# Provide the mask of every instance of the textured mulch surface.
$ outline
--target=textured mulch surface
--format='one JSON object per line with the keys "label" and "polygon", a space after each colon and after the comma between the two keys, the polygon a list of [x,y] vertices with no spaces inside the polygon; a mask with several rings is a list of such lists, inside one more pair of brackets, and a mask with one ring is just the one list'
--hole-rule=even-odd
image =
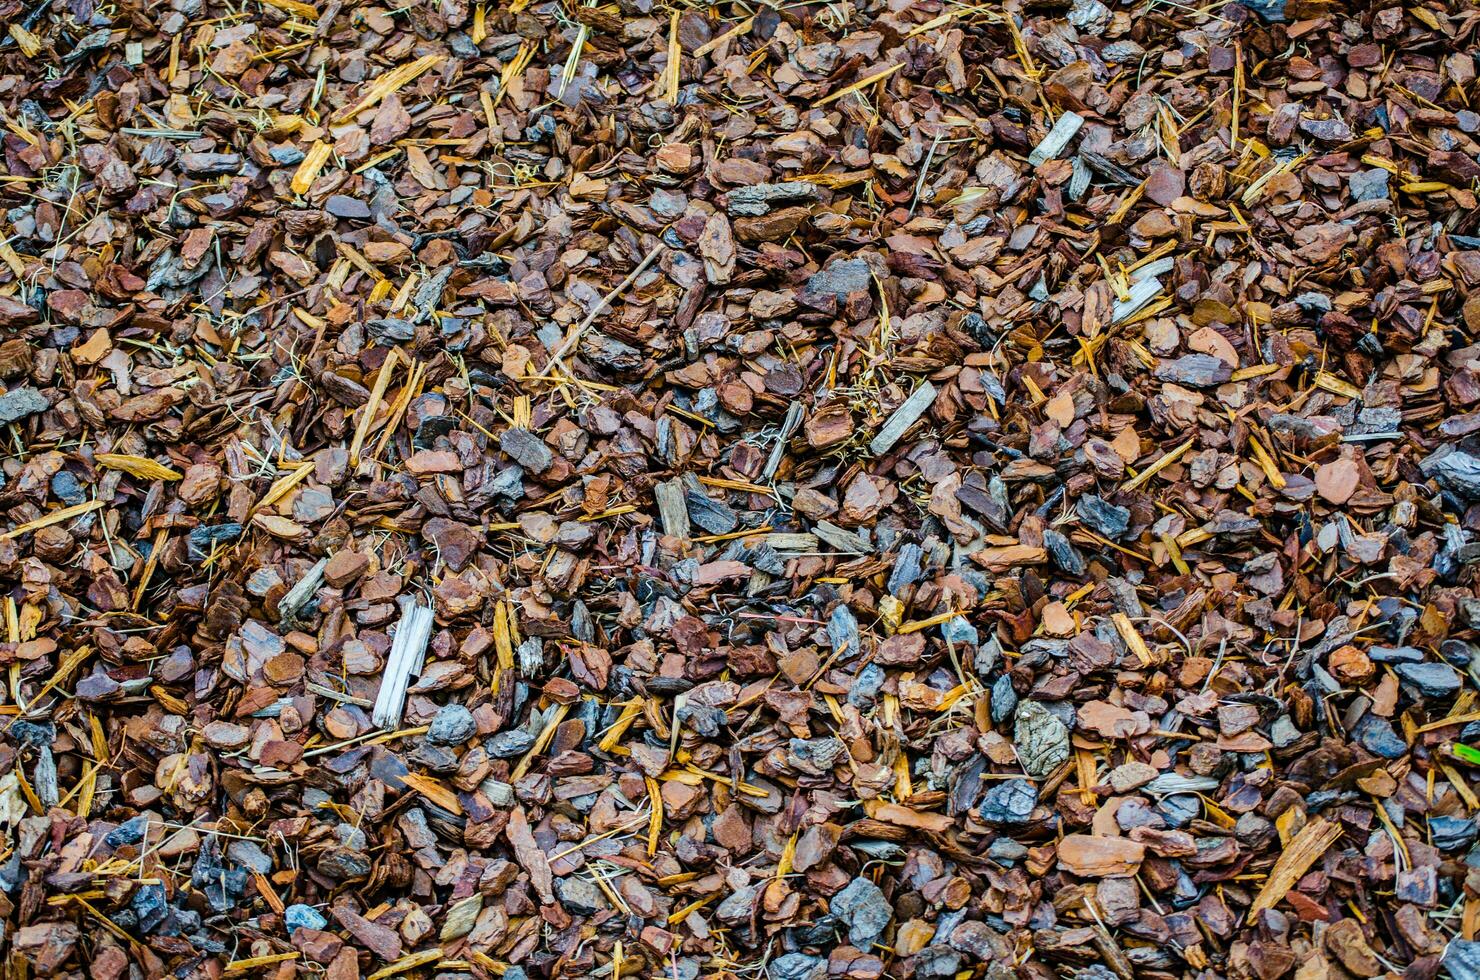
{"label": "textured mulch surface", "polygon": [[846,980],[1480,977],[1480,646],[1480,242],[1476,7],[1467,2],[1036,2],[517,0],[513,3],[0,2],[0,910],[6,977],[435,977]]}

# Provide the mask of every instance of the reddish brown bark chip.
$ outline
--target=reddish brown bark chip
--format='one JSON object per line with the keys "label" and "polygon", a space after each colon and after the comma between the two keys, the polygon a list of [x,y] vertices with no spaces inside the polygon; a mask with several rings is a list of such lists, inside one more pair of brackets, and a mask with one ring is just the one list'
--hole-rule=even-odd
{"label": "reddish brown bark chip", "polygon": [[1058,845],[1058,862],[1063,869],[1079,876],[1095,878],[1131,876],[1138,871],[1144,857],[1145,847],[1141,844],[1124,838],[1083,835],[1072,835],[1063,839]]}

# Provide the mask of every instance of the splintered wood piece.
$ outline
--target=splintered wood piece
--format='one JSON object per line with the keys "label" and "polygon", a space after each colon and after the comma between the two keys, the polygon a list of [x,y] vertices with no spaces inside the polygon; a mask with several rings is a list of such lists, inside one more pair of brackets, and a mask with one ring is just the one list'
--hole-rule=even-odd
{"label": "splintered wood piece", "polygon": [[301,954],[296,951],[291,952],[271,954],[239,960],[235,960],[226,964],[224,972],[229,975],[261,970],[265,967],[271,966],[299,958]]}
{"label": "splintered wood piece", "polygon": [[703,44],[693,52],[693,56],[697,58],[703,57],[739,35],[749,31],[754,23],[754,16],[749,16],[741,20],[733,27]]}
{"label": "splintered wood piece", "polygon": [[421,672],[423,666],[426,647],[430,639],[434,617],[432,608],[420,605],[410,596],[401,598],[403,613],[392,642],[372,716],[373,723],[381,729],[391,729],[399,726],[411,675]]}
{"label": "splintered wood piece", "polygon": [[[1167,453],[1136,476],[1121,486],[1121,492],[1128,492],[1144,485],[1165,469],[1173,464],[1195,444],[1194,438],[1188,440],[1176,448]],[[1186,543],[1179,539],[1179,545],[1186,547]]]}
{"label": "splintered wood piece", "polygon": [[180,472],[148,458],[134,455],[107,453],[99,453],[93,458],[104,467],[123,471],[141,479],[177,481],[184,477]]}
{"label": "splintered wood piece", "polygon": [[56,670],[36,694],[30,698],[30,705],[34,710],[42,699],[59,685],[65,682],[77,667],[91,653],[92,647],[83,645],[67,653],[62,659]]}
{"label": "splintered wood piece", "polygon": [[682,52],[679,36],[679,9],[675,7],[671,12],[668,39],[668,55],[666,91],[666,98],[671,103],[676,103],[678,98],[682,61]]}
{"label": "splintered wood piece", "polygon": [[290,188],[294,194],[303,195],[308,192],[332,153],[332,145],[320,139],[312,145],[303,158],[290,183]]}
{"label": "splintered wood piece", "polygon": [[107,506],[107,501],[99,499],[62,508],[37,519],[0,534],[0,540],[7,540],[84,515]]}
{"label": "splintered wood piece", "polygon": [[329,558],[321,558],[286,594],[278,601],[278,613],[281,620],[290,622],[323,583]]}
{"label": "splintered wood piece", "polygon": [[437,806],[454,814],[463,814],[463,809],[455,793],[436,779],[422,775],[411,773],[401,777],[403,783]]}
{"label": "splintered wood piece", "polygon": [[815,537],[841,551],[857,554],[870,554],[874,550],[867,541],[857,534],[824,520],[818,520],[814,528]]}
{"label": "splintered wood piece", "polygon": [[312,5],[294,0],[261,0],[268,5],[295,15],[300,18],[310,23],[318,20],[319,16],[317,8]]}
{"label": "splintered wood piece", "polygon": [[905,401],[898,406],[869,444],[869,451],[876,456],[887,452],[922,415],[933,405],[938,393],[934,385],[927,381],[919,386]]}
{"label": "splintered wood piece", "polygon": [[29,58],[35,58],[40,52],[42,47],[40,38],[20,25],[13,22],[9,27],[10,36],[15,40],[23,55]]}
{"label": "splintered wood piece", "polygon": [[298,464],[293,471],[277,480],[268,490],[260,501],[251,509],[254,513],[275,504],[306,479],[313,470],[315,465],[312,461],[305,461]]}
{"label": "splintered wood piece", "polygon": [[793,401],[789,407],[781,428],[763,471],[763,477],[769,480],[774,476],[785,456],[787,445],[796,429],[801,423],[803,412],[801,404]]}
{"label": "splintered wood piece", "polygon": [[1251,924],[1256,921],[1260,912],[1274,907],[1315,862],[1340,838],[1344,832],[1340,824],[1318,817],[1309,822],[1288,844],[1276,862],[1250,908],[1247,919]]}
{"label": "splintered wood piece", "polygon": [[441,946],[407,954],[368,976],[365,980],[385,980],[437,961],[443,958],[444,950]]}
{"label": "splintered wood piece", "polygon": [[427,363],[419,360],[413,360],[411,374],[392,403],[386,418],[381,428],[381,435],[372,451],[371,458],[378,459],[382,456],[395,433],[412,399],[421,393],[425,378]]}
{"label": "splintered wood piece", "polygon": [[1148,647],[1127,615],[1118,612],[1111,615],[1111,619],[1118,633],[1127,646],[1136,656],[1140,662],[1142,667],[1149,667],[1153,662],[1153,658]]}
{"label": "splintered wood piece", "polygon": [[1159,279],[1152,276],[1137,280],[1131,283],[1124,300],[1116,299],[1112,307],[1111,323],[1118,323],[1130,317],[1143,308],[1163,292],[1163,286]]}
{"label": "splintered wood piece", "polygon": [[161,551],[169,536],[169,528],[160,528],[156,533],[151,543],[150,552],[133,592],[130,608],[134,610],[138,609],[143,599],[144,594],[158,565]]}
{"label": "splintered wood piece", "polygon": [[689,529],[689,518],[682,479],[676,478],[656,484],[653,489],[663,528],[665,534],[676,537],[687,537]]}
{"label": "splintered wood piece", "polygon": [[343,110],[334,117],[334,122],[342,122],[352,119],[360,113],[375,106],[386,97],[412,81],[444,60],[446,56],[438,54],[429,54],[409,63],[398,67],[380,76],[372,82],[362,98],[350,108]]}
{"label": "splintered wood piece", "polygon": [[362,408],[360,417],[350,448],[350,464],[352,468],[359,464],[361,450],[374,422],[376,414],[390,382],[398,361],[402,356],[399,348],[392,348],[381,365],[370,393],[370,398]]}
{"label": "splintered wood piece", "polygon": [[1050,130],[1029,155],[1029,162],[1035,167],[1058,157],[1077,133],[1084,123],[1084,118],[1077,113],[1071,111],[1061,114]]}

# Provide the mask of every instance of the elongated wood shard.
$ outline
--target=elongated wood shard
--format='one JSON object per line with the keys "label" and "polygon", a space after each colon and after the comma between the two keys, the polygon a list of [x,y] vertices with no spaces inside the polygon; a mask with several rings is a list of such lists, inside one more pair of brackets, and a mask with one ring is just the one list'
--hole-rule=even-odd
{"label": "elongated wood shard", "polygon": [[297,195],[307,194],[332,152],[332,145],[323,141],[316,141],[306,153],[291,181],[290,188]]}
{"label": "elongated wood shard", "polygon": [[1148,277],[1132,283],[1124,300],[1116,299],[1112,308],[1111,323],[1117,323],[1133,315],[1147,305],[1163,291],[1163,286],[1160,280],[1154,277]]}
{"label": "elongated wood shard", "polygon": [[920,385],[892,414],[870,443],[869,448],[873,454],[878,455],[888,451],[904,434],[933,404],[937,396],[937,389],[928,381]]}
{"label": "elongated wood shard", "polygon": [[424,664],[426,646],[430,638],[434,617],[433,608],[422,606],[410,597],[402,597],[403,614],[395,633],[381,685],[372,714],[372,722],[380,728],[391,729],[399,726],[411,675],[420,672]]}
{"label": "elongated wood shard", "polygon": [[423,56],[415,61],[400,66],[382,75],[370,84],[362,98],[351,107],[340,112],[334,118],[336,122],[343,122],[376,105],[386,97],[412,81],[444,60],[445,56],[436,54]]}
{"label": "elongated wood shard", "polygon": [[773,478],[784,457],[787,443],[801,422],[803,413],[801,404],[793,402],[789,407],[776,441],[768,459],[762,475],[767,479]]}
{"label": "elongated wood shard", "polygon": [[677,478],[654,485],[655,500],[658,507],[664,533],[671,536],[684,537],[688,535],[689,518],[682,481]]}
{"label": "elongated wood shard", "polygon": [[325,570],[328,562],[328,558],[322,558],[278,601],[279,618],[284,621],[291,620],[323,583]]}
{"label": "elongated wood shard", "polygon": [[1083,125],[1084,118],[1072,111],[1063,114],[1057,119],[1051,129],[1029,155],[1029,162],[1035,167],[1059,156]]}
{"label": "elongated wood shard", "polygon": [[57,524],[108,506],[106,500],[96,499],[84,503],[61,508],[42,517],[14,528],[0,535],[0,541],[16,538],[24,534]]}
{"label": "elongated wood shard", "polygon": [[176,481],[182,479],[182,474],[178,471],[148,458],[127,454],[97,453],[95,459],[99,464],[110,469],[121,470],[142,479]]}
{"label": "elongated wood shard", "polygon": [[1305,873],[1343,833],[1341,826],[1323,818],[1316,818],[1306,825],[1290,842],[1275,864],[1249,911],[1248,922],[1255,922],[1260,912],[1275,906]]}
{"label": "elongated wood shard", "polygon": [[1122,485],[1121,492],[1128,492],[1138,488],[1148,482],[1159,473],[1174,463],[1193,446],[1195,439],[1190,439],[1172,450],[1150,465],[1138,475]]}

